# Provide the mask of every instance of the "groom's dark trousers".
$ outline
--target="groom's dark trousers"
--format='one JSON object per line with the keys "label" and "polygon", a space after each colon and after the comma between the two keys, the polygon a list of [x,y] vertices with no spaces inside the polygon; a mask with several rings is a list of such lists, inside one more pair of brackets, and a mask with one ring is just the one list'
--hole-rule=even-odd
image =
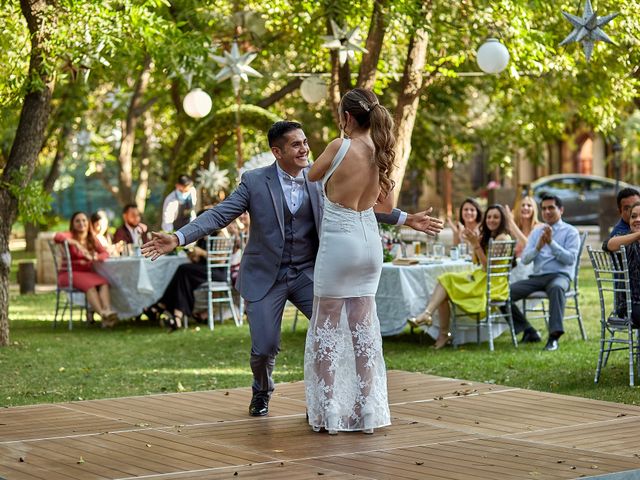
{"label": "groom's dark trousers", "polygon": [[255,394],[261,393],[270,395],[274,388],[272,376],[275,364],[275,359],[279,350],[280,342],[281,321],[287,299],[292,302],[307,318],[311,318],[313,302],[313,282],[303,273],[290,270],[279,278],[264,298],[256,302],[249,302],[247,306],[247,312],[250,323],[252,346],[250,363],[254,378],[252,387]]}

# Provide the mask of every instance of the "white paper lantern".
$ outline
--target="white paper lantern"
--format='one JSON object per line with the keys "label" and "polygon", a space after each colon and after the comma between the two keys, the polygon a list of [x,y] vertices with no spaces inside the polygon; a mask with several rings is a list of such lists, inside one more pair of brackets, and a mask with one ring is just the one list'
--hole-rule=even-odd
{"label": "white paper lantern", "polygon": [[506,47],[495,38],[490,38],[477,50],[477,62],[480,69],[486,73],[494,74],[502,72],[508,65],[510,57],[509,53]]}
{"label": "white paper lantern", "polygon": [[201,118],[207,115],[211,111],[212,105],[212,101],[209,95],[199,88],[195,88],[184,97],[183,104],[184,111],[187,115],[193,118]]}
{"label": "white paper lantern", "polygon": [[304,100],[309,103],[317,103],[326,98],[328,91],[326,82],[319,76],[315,75],[310,75],[301,84],[300,88],[301,94]]}

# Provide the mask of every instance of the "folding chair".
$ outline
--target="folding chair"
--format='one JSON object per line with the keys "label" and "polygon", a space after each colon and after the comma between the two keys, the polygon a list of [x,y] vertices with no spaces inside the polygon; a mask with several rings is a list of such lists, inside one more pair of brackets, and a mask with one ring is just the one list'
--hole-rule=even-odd
{"label": "folding chair", "polygon": [[517,340],[511,312],[511,299],[509,290],[506,298],[500,299],[494,298],[496,280],[501,279],[509,283],[514,255],[516,242],[512,240],[504,241],[494,241],[490,239],[488,248],[486,269],[487,275],[486,291],[487,295],[484,316],[480,313],[468,313],[451,302],[452,328],[453,341],[455,346],[455,333],[457,326],[457,321],[460,316],[475,319],[477,330],[477,340],[480,344],[481,326],[486,326],[488,334],[490,351],[494,351],[494,342],[492,326],[496,323],[503,321],[509,325],[513,344],[517,348]]}
{"label": "folding chair", "polygon": [[[576,263],[574,269],[574,273],[569,290],[564,294],[567,300],[573,299],[573,305],[569,305],[569,301],[565,306],[565,310],[568,308],[575,312],[564,316],[564,320],[577,319],[583,340],[587,340],[586,332],[583,324],[581,312],[579,306],[579,283],[580,260],[587,237],[588,233],[584,232],[580,234],[580,245]],[[549,311],[546,304],[548,297],[545,291],[536,291],[523,300],[523,313],[528,320],[538,319],[543,318],[547,327],[549,319]],[[527,301],[540,301],[540,306],[527,307]],[[533,316],[528,314],[533,312]]]}
{"label": "folding chair", "polygon": [[[89,311],[86,296],[83,291],[73,288],[73,272],[71,259],[68,242],[57,243],[49,239],[48,244],[53,257],[56,274],[56,307],[54,317],[54,329],[57,325],[57,320],[60,307],[60,296],[63,295],[64,299],[64,305],[60,317],[62,322],[67,308],[69,306],[69,315],[68,327],[71,331],[73,327],[73,317],[74,295],[80,296],[84,299],[84,303],[76,304],[80,309],[80,314],[82,314],[82,310]],[[61,273],[67,273],[68,277],[68,285],[62,286],[59,278]]]}
{"label": "folding chair", "polygon": [[[227,304],[231,310],[233,317],[235,323],[238,327],[242,325],[242,320],[237,311],[235,305],[233,298],[233,287],[231,279],[231,258],[235,242],[235,238],[213,237],[209,236],[207,239],[207,282],[203,283],[197,290],[205,290],[207,294],[208,324],[210,329],[214,330],[213,308],[213,304],[220,304],[219,316],[222,322],[222,304]],[[213,280],[213,272],[217,269],[222,269],[226,277],[224,281],[217,281]],[[188,327],[188,318],[184,316],[185,328]]]}
{"label": "folding chair", "polygon": [[[599,295],[601,314],[601,329],[600,346],[594,382],[598,383],[602,368],[607,364],[611,351],[629,350],[629,385],[634,387],[634,360],[636,368],[640,368],[640,332],[637,327],[633,326],[631,315],[631,303],[630,281],[625,249],[623,245],[618,252],[605,252],[601,250],[593,250],[589,245],[587,248],[594,271]],[[626,336],[626,338],[615,338],[616,332]],[[623,345],[613,348],[614,344]]]}

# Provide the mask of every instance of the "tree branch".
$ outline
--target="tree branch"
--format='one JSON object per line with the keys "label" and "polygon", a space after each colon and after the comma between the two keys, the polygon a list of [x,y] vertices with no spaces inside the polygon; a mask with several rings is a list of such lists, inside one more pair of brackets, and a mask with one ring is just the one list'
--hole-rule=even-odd
{"label": "tree branch", "polygon": [[285,84],[282,88],[263,99],[258,102],[257,105],[262,108],[266,108],[272,105],[286,96],[299,88],[303,80],[299,77],[297,77]]}
{"label": "tree branch", "polygon": [[366,45],[367,53],[363,54],[362,60],[357,81],[358,88],[371,89],[374,87],[377,70],[377,66],[380,56],[384,38],[386,33],[386,12],[388,5],[388,0],[375,0]]}

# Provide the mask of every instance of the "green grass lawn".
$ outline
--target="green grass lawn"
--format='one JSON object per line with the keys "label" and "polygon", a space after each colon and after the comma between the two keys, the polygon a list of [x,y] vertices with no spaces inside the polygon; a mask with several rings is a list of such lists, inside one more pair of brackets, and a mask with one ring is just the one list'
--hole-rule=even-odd
{"label": "green grass lawn", "polygon": [[[229,321],[211,332],[204,326],[169,334],[149,322],[123,322],[110,332],[78,321],[70,332],[64,324],[52,329],[55,294],[21,296],[14,294],[11,298],[10,310],[12,346],[0,350],[0,406],[7,406],[157,393],[250,386],[251,380],[249,361],[250,340],[248,325],[238,329]],[[599,338],[599,308],[592,270],[584,268],[581,275],[581,299],[589,341],[581,341],[576,321],[569,321],[558,352],[542,352],[543,344],[521,345],[514,350],[506,333],[496,341],[496,352],[489,352],[487,344],[473,345],[434,351],[429,340],[407,330],[399,336],[383,339],[387,368],[405,370],[532,389],[627,403],[640,403],[640,389],[628,387],[627,355],[621,352],[613,354],[598,386],[593,384],[593,378]],[[302,316],[297,332],[291,332],[293,312],[288,311],[283,325],[282,350],[278,357],[275,380],[279,382],[301,380],[303,376],[303,357],[306,323]]]}

